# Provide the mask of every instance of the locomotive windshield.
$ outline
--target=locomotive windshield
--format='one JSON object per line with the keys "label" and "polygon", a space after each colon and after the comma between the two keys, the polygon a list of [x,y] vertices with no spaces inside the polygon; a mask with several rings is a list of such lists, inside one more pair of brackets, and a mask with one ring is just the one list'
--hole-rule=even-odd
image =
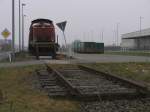
{"label": "locomotive windshield", "polygon": [[51,24],[49,23],[35,23],[31,26],[36,27],[51,27]]}

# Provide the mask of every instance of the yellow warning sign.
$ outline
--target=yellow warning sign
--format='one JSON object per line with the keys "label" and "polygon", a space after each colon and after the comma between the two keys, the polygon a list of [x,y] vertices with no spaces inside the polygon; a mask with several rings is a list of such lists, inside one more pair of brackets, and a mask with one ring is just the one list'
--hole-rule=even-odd
{"label": "yellow warning sign", "polygon": [[4,38],[7,39],[10,35],[10,33],[8,29],[3,29],[5,30],[1,33]]}

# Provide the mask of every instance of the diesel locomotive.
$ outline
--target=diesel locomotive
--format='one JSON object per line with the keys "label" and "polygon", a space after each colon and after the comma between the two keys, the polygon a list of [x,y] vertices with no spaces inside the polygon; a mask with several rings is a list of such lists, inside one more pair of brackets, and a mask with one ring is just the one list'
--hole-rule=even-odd
{"label": "diesel locomotive", "polygon": [[52,56],[52,58],[55,58],[56,57],[56,53],[58,50],[58,46],[59,48],[58,42],[56,42],[55,29],[53,22],[54,21],[52,21],[48,19],[36,19],[31,22],[29,34],[29,48],[28,48],[30,53],[36,56],[37,59],[39,59],[39,56]]}

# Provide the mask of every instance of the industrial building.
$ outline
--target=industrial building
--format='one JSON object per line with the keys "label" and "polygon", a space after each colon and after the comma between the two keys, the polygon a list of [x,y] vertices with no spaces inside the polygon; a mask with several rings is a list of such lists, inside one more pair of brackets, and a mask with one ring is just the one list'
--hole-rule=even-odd
{"label": "industrial building", "polygon": [[122,50],[150,50],[150,28],[146,29],[144,29],[140,31],[133,32],[124,34],[122,35],[122,39],[121,46]]}

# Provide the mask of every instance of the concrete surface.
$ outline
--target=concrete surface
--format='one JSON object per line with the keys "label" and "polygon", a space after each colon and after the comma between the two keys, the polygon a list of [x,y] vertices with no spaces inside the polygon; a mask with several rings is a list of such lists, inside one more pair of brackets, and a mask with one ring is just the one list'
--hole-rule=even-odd
{"label": "concrete surface", "polygon": [[26,61],[22,62],[8,63],[0,63],[0,68],[5,67],[11,67],[20,66],[35,65],[43,64],[47,63],[52,64],[72,64],[87,63],[93,63],[108,62],[150,62],[150,57],[136,56],[130,56],[114,55],[98,54],[76,54],[74,55],[75,59],[63,60],[56,60],[46,59],[40,60]]}
{"label": "concrete surface", "polygon": [[8,58],[9,58],[9,54],[12,52],[0,52],[0,60],[2,60]]}
{"label": "concrete surface", "polygon": [[49,64],[69,64],[69,61],[61,60],[36,60],[32,61],[26,61],[20,62],[6,63],[0,63],[0,68],[7,67],[17,67],[18,65],[18,67],[22,66],[35,65],[39,65],[48,63]]}
{"label": "concrete surface", "polygon": [[138,56],[130,56],[116,55],[102,54],[76,54],[73,56],[79,60],[87,62],[97,62],[95,63],[102,62],[150,62],[150,57]]}

